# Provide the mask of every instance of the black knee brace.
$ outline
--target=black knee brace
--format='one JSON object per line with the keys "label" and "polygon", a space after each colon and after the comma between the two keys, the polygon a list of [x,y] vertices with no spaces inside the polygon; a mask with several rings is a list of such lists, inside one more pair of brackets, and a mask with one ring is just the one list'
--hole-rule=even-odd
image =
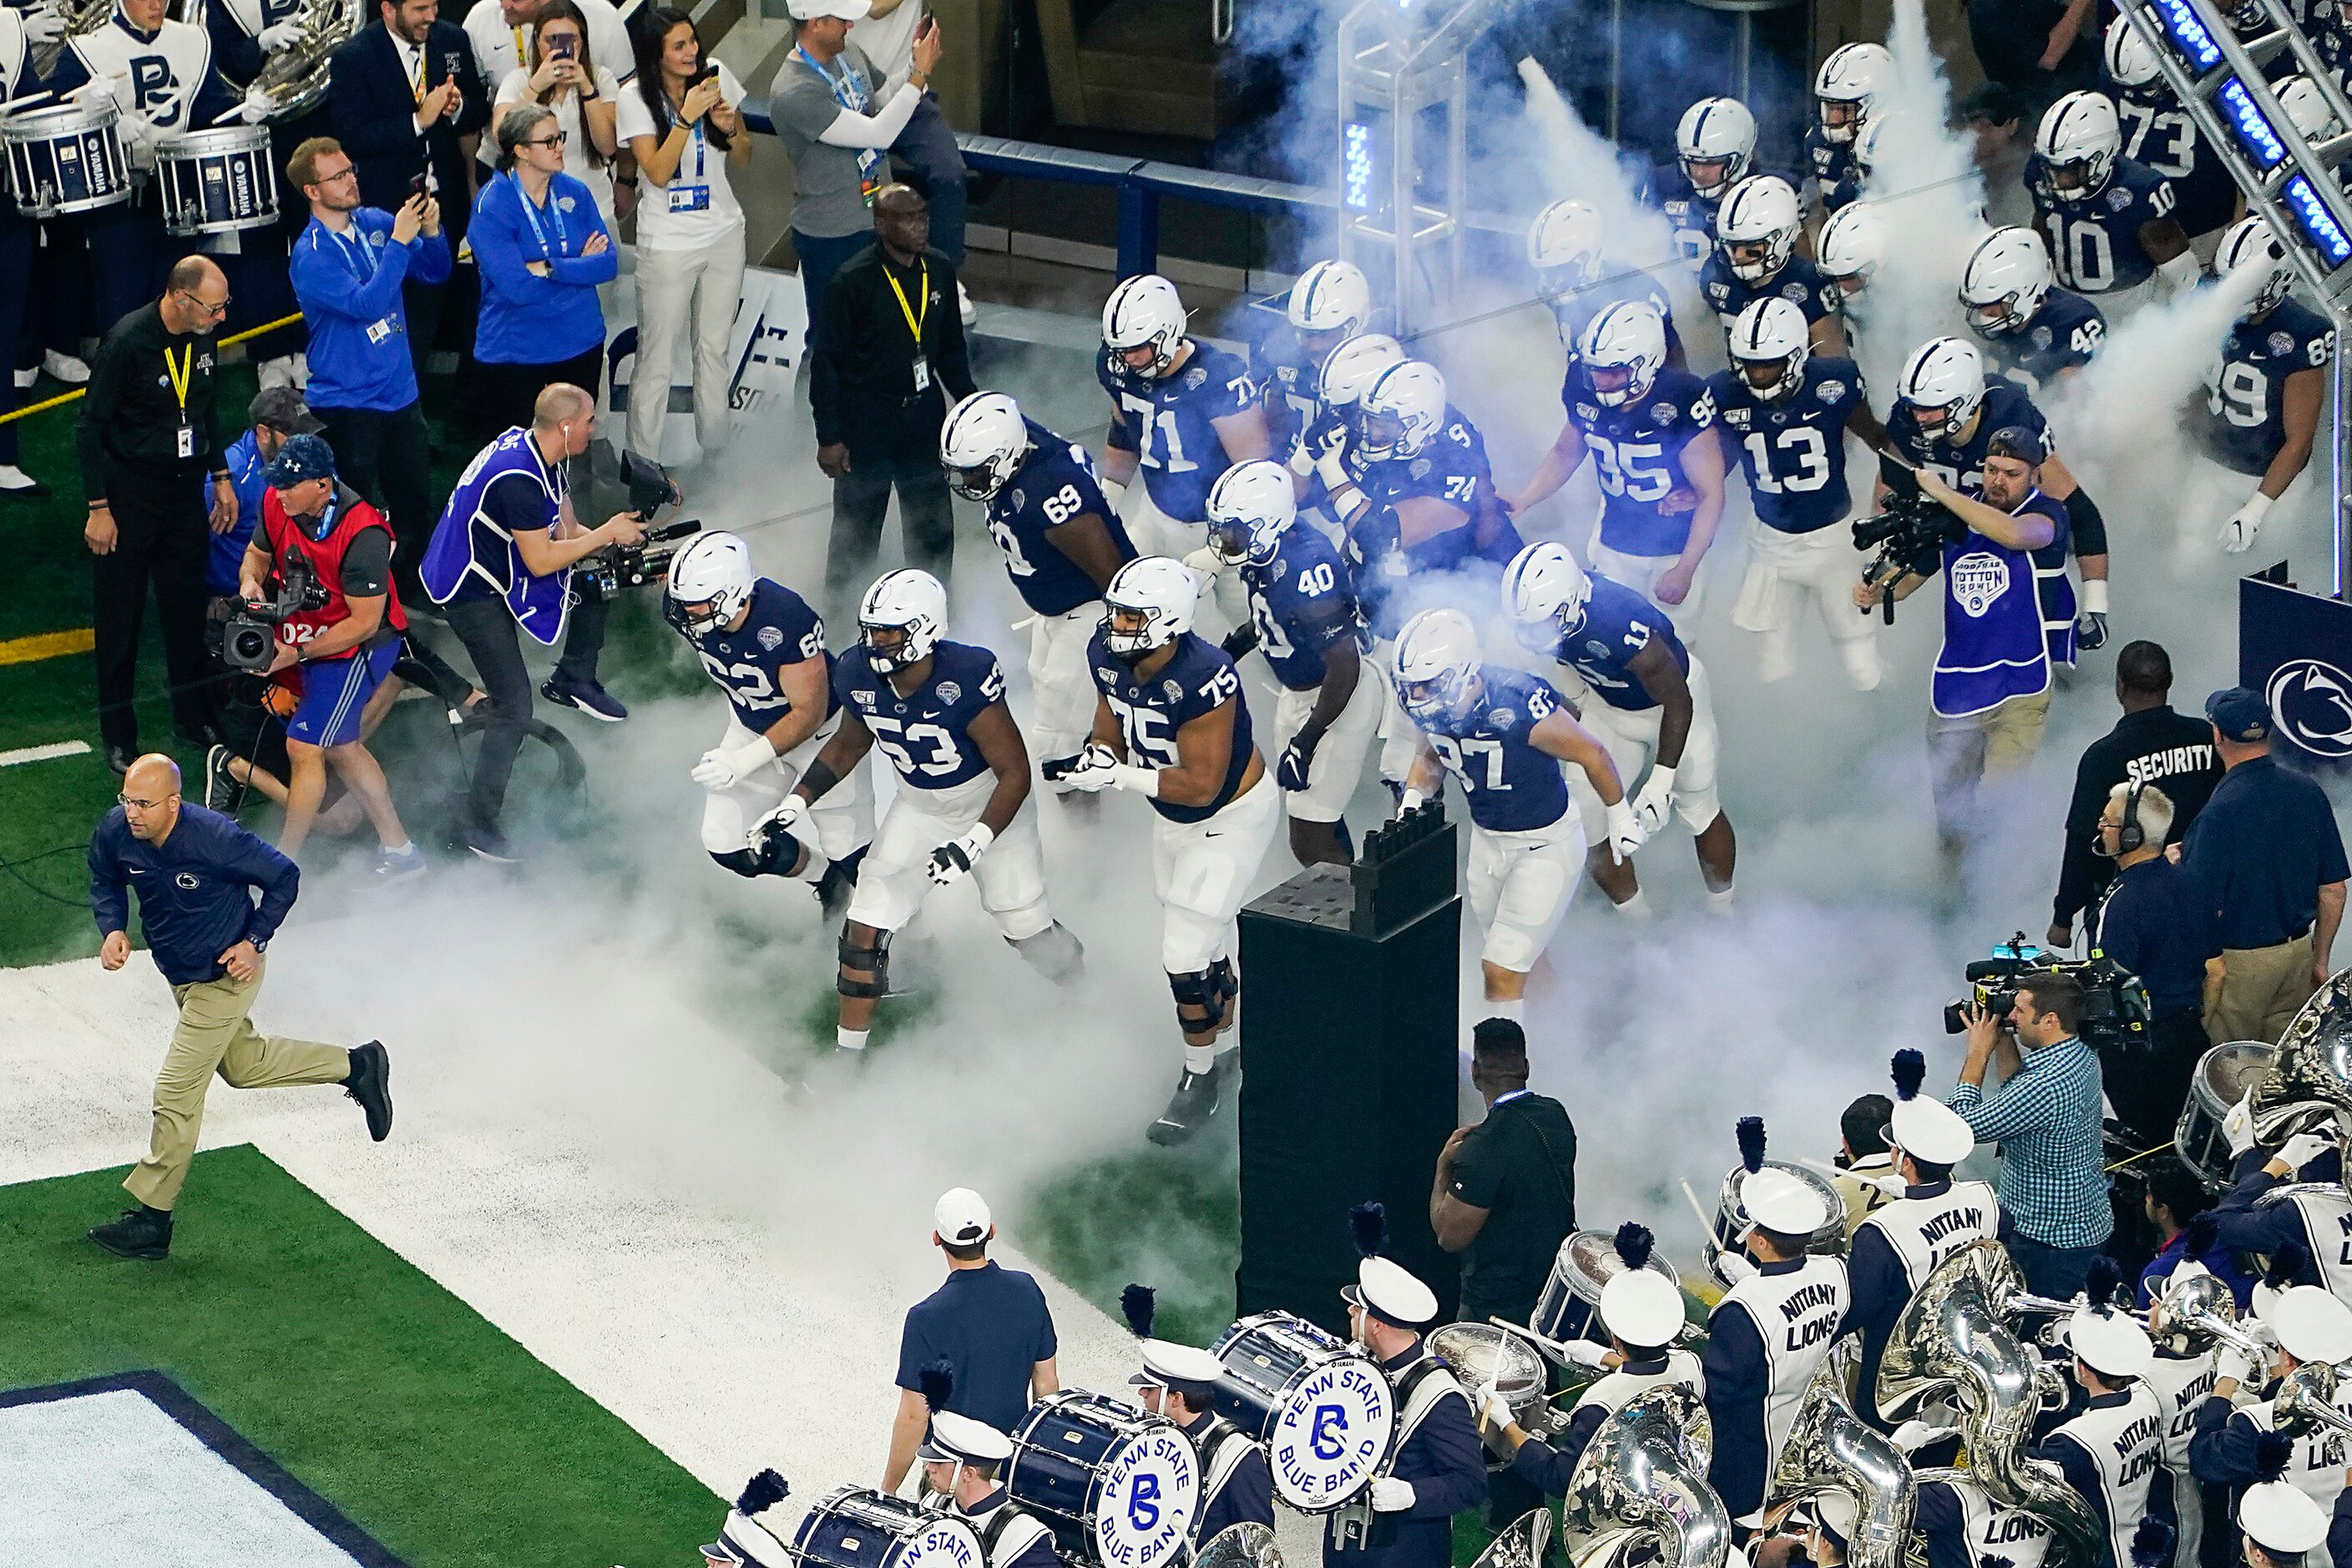
{"label": "black knee brace", "polygon": [[[879,998],[887,994],[887,950],[893,932],[877,931],[872,946],[856,945],[845,928],[838,942],[837,957],[844,970],[837,979],[837,993],[846,998]],[[849,970],[870,972],[870,980],[852,979]]]}
{"label": "black knee brace", "polygon": [[1188,1034],[1202,1033],[1216,1027],[1222,1019],[1222,995],[1214,964],[1208,968],[1192,972],[1169,972],[1168,978],[1181,1028]]}

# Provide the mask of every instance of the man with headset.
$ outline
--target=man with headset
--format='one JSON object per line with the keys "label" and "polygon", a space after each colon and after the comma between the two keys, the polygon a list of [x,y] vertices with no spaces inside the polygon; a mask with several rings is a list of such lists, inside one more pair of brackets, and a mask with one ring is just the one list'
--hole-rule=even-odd
{"label": "man with headset", "polygon": [[2152,1005],[2147,1044],[2130,1061],[2106,1063],[2103,1077],[2109,1102],[2147,1148],[2165,1142],[2176,1124],[2198,1062],[2210,1043],[2202,1022],[2204,1008],[2220,989],[2224,971],[2218,915],[2198,890],[2189,873],[2164,853],[2176,812],[2172,798],[2160,786],[2126,782],[2113,785],[2098,824],[2095,851],[2115,861],[2116,874],[2092,908],[2088,923],[2092,946],[2142,980]]}

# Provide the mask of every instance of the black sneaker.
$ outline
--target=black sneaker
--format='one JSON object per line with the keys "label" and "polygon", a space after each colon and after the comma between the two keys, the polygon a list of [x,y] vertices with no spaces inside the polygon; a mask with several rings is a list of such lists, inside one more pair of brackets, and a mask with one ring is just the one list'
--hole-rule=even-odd
{"label": "black sneaker", "polygon": [[241,804],[245,788],[231,773],[228,766],[232,754],[226,744],[215,744],[207,751],[203,771],[204,803],[208,808],[234,816]]}
{"label": "black sneaker", "polygon": [[173,1220],[169,1213],[151,1210],[142,1206],[125,1211],[116,1221],[94,1227],[87,1233],[89,1238],[110,1253],[121,1258],[159,1261],[168,1257]]}
{"label": "black sneaker", "polygon": [[461,831],[466,849],[478,858],[495,864],[520,864],[521,858],[500,830],[494,826],[478,825],[467,825]]}
{"label": "black sneaker", "polygon": [[833,861],[815,886],[815,893],[820,902],[823,920],[831,925],[844,919],[854,894],[859,869],[866,847],[862,846],[849,855]]}
{"label": "black sneaker", "polygon": [[119,777],[125,776],[140,753],[135,743],[128,744],[109,743],[104,748],[105,760],[111,772]]}
{"label": "black sneaker", "polygon": [[620,722],[628,717],[628,709],[595,682],[562,682],[550,679],[541,689],[541,695],[551,703],[574,708],[593,718],[606,722]]}
{"label": "black sneaker", "polygon": [[1147,1137],[1157,1145],[1174,1146],[1186,1142],[1209,1122],[1219,1105],[1223,1073],[1222,1060],[1204,1074],[1185,1070],[1166,1109],[1147,1130]]}
{"label": "black sneaker", "polygon": [[388,1053],[380,1042],[371,1041],[351,1051],[351,1071],[345,1084],[347,1095],[362,1107],[372,1140],[380,1142],[387,1137],[393,1122],[393,1107],[388,1089],[389,1068]]}

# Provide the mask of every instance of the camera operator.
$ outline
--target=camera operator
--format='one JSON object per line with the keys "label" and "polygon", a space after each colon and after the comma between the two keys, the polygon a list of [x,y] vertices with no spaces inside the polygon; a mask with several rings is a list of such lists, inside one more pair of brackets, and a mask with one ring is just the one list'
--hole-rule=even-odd
{"label": "camera operator", "polygon": [[[1928,742],[1938,826],[1948,860],[1955,863],[1965,847],[1979,783],[2013,773],[2028,763],[2040,744],[2048,710],[2053,670],[2032,552],[2050,545],[2067,521],[2063,505],[2040,489],[2037,479],[2047,451],[2040,437],[2023,426],[2005,426],[1990,437],[1982,467],[1983,500],[1963,495],[1927,468],[1916,471],[1919,489],[1949,514],[1954,522],[1940,549],[1940,568],[1944,582],[1944,636],[1933,670]],[[1913,570],[1884,586],[1866,578],[1854,586],[1853,602],[1865,614],[1878,606],[1884,591],[1901,600],[1927,581]]]}
{"label": "camera operator", "polygon": [[299,700],[285,728],[289,773],[280,851],[293,857],[306,841],[323,798],[330,761],[378,832],[382,852],[376,873],[386,880],[404,879],[425,870],[425,858],[400,824],[383,771],[361,740],[361,717],[370,697],[389,674],[408,622],[392,582],[393,536],[383,516],[336,477],[332,452],[316,434],[290,436],[267,465],[261,521],[240,568],[239,598],[249,606],[267,603],[266,579],[316,583],[319,604],[277,621],[275,653],[266,674],[299,680]]}
{"label": "camera operator", "polygon": [[2141,1147],[2154,1147],[2171,1136],[2197,1065],[2210,1043],[2202,1020],[2223,980],[2219,921],[2200,897],[2190,875],[2164,853],[2175,811],[2170,798],[2155,785],[2115,784],[2098,826],[2097,852],[2116,862],[2116,874],[2088,918],[2092,947],[2142,980],[2151,1005],[2146,1047],[2121,1063],[2130,1069],[2107,1075],[2106,1092],[2120,1120],[2138,1136]]}
{"label": "camera operator", "polygon": [[[2081,1289],[2092,1259],[2114,1228],[2103,1169],[2101,1074],[2097,1057],[2077,1036],[2084,1001],[2081,982],[2063,972],[2035,970],[2018,976],[2014,1004],[2004,1017],[1973,1003],[1965,1007],[1967,1050],[1958,1083],[1946,1103],[1965,1120],[1979,1143],[2000,1142],[2003,1163],[1996,1186],[2011,1233],[2004,1238],[2032,1293],[2065,1300]],[[1989,1099],[1981,1087],[1997,1061],[2005,1079]]]}
{"label": "camera operator", "polygon": [[545,647],[564,637],[564,651],[548,690],[564,692],[593,718],[618,720],[626,712],[596,681],[596,659],[603,645],[610,601],[589,596],[573,605],[571,575],[576,563],[608,545],[635,545],[646,536],[643,520],[634,511],[618,511],[594,528],[583,529],[570,507],[564,461],[586,451],[597,424],[593,398],[578,386],[557,382],[538,394],[531,426],[510,428],[475,456],[449,499],[422,563],[422,582],[473,658],[488,699],[487,732],[473,772],[461,829],[468,849],[480,858],[511,864],[517,858],[499,826],[505,793],[532,710],[530,681],[516,633],[519,626]]}

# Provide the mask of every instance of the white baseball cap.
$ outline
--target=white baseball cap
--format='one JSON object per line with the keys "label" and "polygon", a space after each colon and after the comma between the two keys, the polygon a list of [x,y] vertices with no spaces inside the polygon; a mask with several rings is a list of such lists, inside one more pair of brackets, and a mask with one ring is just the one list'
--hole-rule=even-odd
{"label": "white baseball cap", "polygon": [[934,1232],[941,1241],[956,1246],[973,1246],[985,1241],[993,1226],[989,1205],[975,1191],[959,1186],[942,1194],[936,1204],[934,1213]]}
{"label": "white baseball cap", "polygon": [[871,0],[788,0],[789,14],[793,19],[802,21],[827,17],[835,17],[852,22],[866,20],[871,12]]}
{"label": "white baseball cap", "polygon": [[2301,1363],[2335,1363],[2352,1357],[2352,1310],[2325,1289],[2311,1286],[2296,1286],[2281,1292],[2267,1319],[2281,1348]]}
{"label": "white baseball cap", "polygon": [[1623,1270],[1608,1280],[1600,1295],[1599,1310],[1603,1324],[1612,1335],[1630,1346],[1651,1347],[1669,1344],[1686,1321],[1680,1289],[1657,1271],[1645,1268]]}
{"label": "white baseball cap", "polygon": [[2238,1523],[2245,1534],[2272,1553],[2300,1554],[2317,1549],[2328,1536],[2329,1521],[2317,1504],[2302,1491],[2284,1481],[2269,1481],[2247,1488],[2239,1505]]}
{"label": "white baseball cap", "polygon": [[1829,1217],[1827,1206],[1818,1193],[1800,1176],[1769,1165],[1747,1176],[1740,1188],[1739,1199],[1752,1224],[1783,1235],[1808,1236],[1823,1226]]}

